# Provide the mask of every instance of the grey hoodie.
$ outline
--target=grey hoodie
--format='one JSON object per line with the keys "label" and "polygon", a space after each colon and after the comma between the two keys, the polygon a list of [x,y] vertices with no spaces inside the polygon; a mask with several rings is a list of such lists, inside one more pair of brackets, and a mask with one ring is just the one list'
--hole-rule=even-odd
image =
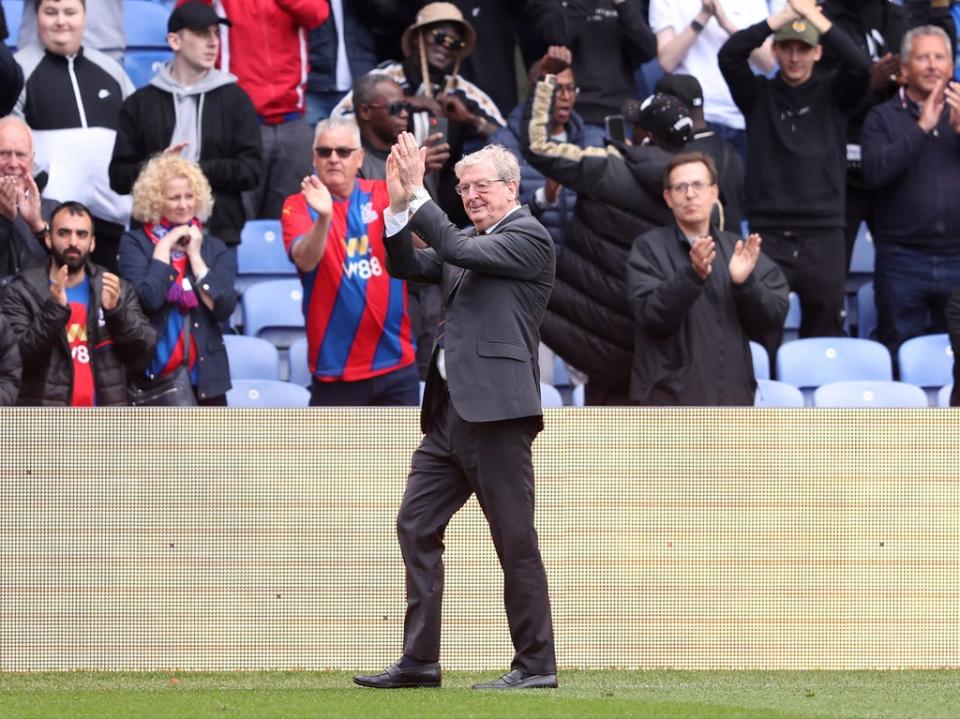
{"label": "grey hoodie", "polygon": [[172,62],[164,64],[149,84],[171,94],[174,98],[175,124],[169,144],[173,145],[183,142],[188,143],[180,156],[199,163],[201,152],[201,127],[205,94],[222,86],[237,82],[237,78],[232,74],[212,68],[203,78],[193,85],[185,86],[173,78],[170,72]]}

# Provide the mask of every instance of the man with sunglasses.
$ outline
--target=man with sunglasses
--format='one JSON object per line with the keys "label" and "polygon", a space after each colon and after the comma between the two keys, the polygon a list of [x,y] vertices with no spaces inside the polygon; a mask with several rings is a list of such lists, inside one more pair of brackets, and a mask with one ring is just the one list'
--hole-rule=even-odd
{"label": "man with sunglasses", "polygon": [[283,240],[289,256],[298,268],[305,294],[304,307],[311,386],[311,406],[377,406],[400,405],[416,406],[419,400],[419,378],[416,370],[405,282],[388,276],[383,241],[383,211],[390,202],[384,180],[357,179],[364,157],[358,125],[350,118],[329,118],[318,123],[315,134],[313,163],[315,174],[302,178],[301,192],[286,198],[282,212]]}
{"label": "man with sunglasses", "polygon": [[[439,659],[442,606],[444,531],[451,518],[474,493],[485,514],[503,571],[506,612],[515,651],[510,671],[498,679],[474,686],[478,689],[524,689],[557,687],[556,662],[547,582],[534,525],[534,484],[531,445],[543,426],[537,357],[540,325],[554,280],[555,250],[548,231],[517,202],[520,174],[516,158],[502,146],[489,145],[457,162],[457,191],[474,227],[459,231],[423,188],[423,154],[411,133],[403,133],[386,163],[390,202],[385,221],[391,273],[398,277],[439,284],[445,298],[424,395],[420,426],[425,435],[413,459],[397,521],[397,533],[406,569],[407,604],[402,658],[380,674],[355,676],[355,683],[372,688],[437,687],[441,682]],[[415,231],[430,247],[415,249],[411,236]]]}
{"label": "man with sunglasses", "polygon": [[779,267],[761,253],[761,237],[754,233],[745,239],[734,233],[721,231],[711,223],[711,211],[719,196],[717,169],[711,157],[697,151],[676,155],[668,164],[663,176],[663,196],[674,217],[674,224],[649,231],[634,240],[627,266],[627,287],[633,318],[634,351],[630,388],[631,400],[645,406],[753,406],[756,386],[748,341],[782,325],[788,309],[788,285]]}
{"label": "man with sunglasses", "polygon": [[[415,22],[404,31],[401,40],[404,56],[403,62],[387,61],[370,72],[387,75],[400,84],[412,109],[410,128],[422,146],[435,131],[437,118],[446,118],[451,157],[459,157],[470,143],[478,144],[506,123],[495,103],[485,92],[462,76],[459,71],[461,61],[471,54],[476,44],[476,33],[456,6],[447,2],[431,2],[418,11]],[[438,174],[436,200],[455,224],[464,225],[469,221],[453,188],[457,183],[449,161]],[[351,92],[332,111],[331,116],[346,116],[354,113],[356,106]]]}

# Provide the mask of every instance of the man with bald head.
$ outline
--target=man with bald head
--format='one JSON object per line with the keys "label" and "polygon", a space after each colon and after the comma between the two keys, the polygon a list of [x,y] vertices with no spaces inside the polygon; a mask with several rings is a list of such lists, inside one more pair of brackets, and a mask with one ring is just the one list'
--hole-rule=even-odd
{"label": "man with bald head", "polygon": [[41,194],[33,175],[34,167],[34,155],[32,132],[25,122],[15,117],[10,116],[0,119],[0,279],[45,262],[48,255],[44,244],[48,218],[56,202],[41,199]]}

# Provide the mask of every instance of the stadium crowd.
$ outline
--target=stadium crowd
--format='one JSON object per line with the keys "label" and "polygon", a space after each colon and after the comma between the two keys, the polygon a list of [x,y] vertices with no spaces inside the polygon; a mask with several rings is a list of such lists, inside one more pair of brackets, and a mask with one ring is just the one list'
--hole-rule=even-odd
{"label": "stadium crowd", "polygon": [[568,371],[590,405],[750,405],[783,343],[791,292],[799,303],[798,338],[843,337],[868,320],[865,306],[849,312],[857,281],[849,268],[858,243],[872,237],[876,258],[872,273],[877,339],[889,353],[894,378],[899,348],[914,337],[948,332],[955,357],[960,351],[960,136],[960,85],[954,58],[960,3],[943,0],[461,0],[442,2],[387,0],[189,0],[163,5],[167,25],[153,29],[166,43],[151,75],[136,84],[126,72],[137,52],[122,39],[133,0],[23,0],[20,27],[0,30],[0,321],[0,406],[226,405],[236,373],[227,352],[240,329],[238,263],[249,222],[274,221],[293,275],[300,277],[310,405],[416,405],[448,307],[439,286],[393,278],[385,236],[388,156],[404,130],[423,148],[428,197],[460,228],[504,175],[462,185],[454,167],[463,156],[493,143],[509,149],[519,161],[519,200],[548,229],[556,251],[556,277],[541,329],[540,369],[547,383]]}

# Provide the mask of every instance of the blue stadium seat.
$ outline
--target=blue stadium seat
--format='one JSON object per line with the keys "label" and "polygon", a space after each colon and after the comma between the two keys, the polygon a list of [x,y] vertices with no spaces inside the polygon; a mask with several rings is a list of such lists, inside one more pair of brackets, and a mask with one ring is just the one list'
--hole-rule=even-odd
{"label": "blue stadium seat", "polygon": [[288,382],[262,379],[240,379],[232,381],[233,388],[227,392],[227,403],[229,407],[256,408],[300,408],[309,406],[310,393],[307,389]]}
{"label": "blue stadium seat", "polygon": [[12,49],[16,48],[20,27],[22,21],[23,5],[23,0],[2,0],[2,6],[6,23],[9,33],[5,42],[8,47]]}
{"label": "blue stadium seat", "polygon": [[575,386],[572,392],[571,399],[572,406],[579,407],[585,406],[585,384],[580,384]]}
{"label": "blue stadium seat", "polygon": [[648,96],[654,93],[654,89],[658,81],[665,74],[657,59],[655,58],[641,65],[640,72],[646,85],[646,95]]}
{"label": "blue stadium seat", "polygon": [[126,39],[127,49],[169,49],[166,41],[167,29],[167,23],[171,10],[161,3],[144,0],[123,0],[124,18],[124,28]]}
{"label": "blue stadium seat", "polygon": [[898,363],[901,380],[923,387],[928,390],[941,387],[952,382],[954,358],[948,335],[943,333],[915,337],[903,343],[898,350]]}
{"label": "blue stadium seat", "polygon": [[787,408],[804,407],[804,395],[797,387],[783,382],[758,378],[754,406],[771,408],[772,407]]}
{"label": "blue stadium seat", "polygon": [[245,335],[267,339],[279,348],[284,349],[289,347],[298,339],[305,336],[305,327],[302,306],[303,291],[300,281],[296,279],[264,281],[251,286],[243,293],[242,300]]}
{"label": "blue stadium seat", "polygon": [[[269,220],[252,220],[245,223],[241,233],[241,243],[238,248],[238,278],[251,278],[255,281],[266,279],[280,279],[297,275],[297,268],[290,260],[284,248],[281,221]],[[254,282],[247,282],[248,286]]]}
{"label": "blue stadium seat", "polygon": [[873,339],[877,323],[877,313],[875,303],[874,287],[872,281],[866,283],[859,287],[856,295],[857,317],[857,337],[865,339]]}
{"label": "blue stadium seat", "polygon": [[308,363],[307,350],[307,337],[301,337],[291,344],[288,351],[289,365],[289,381],[300,386],[306,387],[310,385],[311,379]]}
{"label": "blue stadium seat", "polygon": [[846,380],[874,380],[887,381],[893,379],[892,359],[886,347],[878,342],[866,339],[842,337],[800,339],[780,345],[776,358],[777,378],[803,390],[811,390],[824,384]]}
{"label": "blue stadium seat", "polygon": [[952,383],[941,388],[940,389],[937,394],[937,407],[950,407],[950,399],[953,387]]}
{"label": "blue stadium seat", "polygon": [[231,379],[261,379],[280,380],[280,372],[279,353],[273,344],[263,339],[238,335],[224,335],[223,339],[227,352]]}
{"label": "blue stadium seat", "polygon": [[550,408],[563,407],[563,401],[559,391],[553,386],[542,382],[540,383],[541,399],[541,404],[542,408]]}
{"label": "blue stadium seat", "polygon": [[875,259],[875,249],[873,239],[871,234],[865,223],[861,223],[854,245],[851,258],[849,271],[851,275],[858,275],[872,277],[874,271]]}
{"label": "blue stadium seat", "polygon": [[754,341],[749,342],[752,359],[755,379],[762,379],[766,380],[770,379],[770,366],[768,353],[765,347]]}
{"label": "blue stadium seat", "polygon": [[840,381],[822,385],[814,391],[813,402],[814,407],[847,408],[925,408],[929,406],[927,395],[922,388],[910,383],[889,381]]}
{"label": "blue stadium seat", "polygon": [[173,58],[173,53],[169,50],[153,50],[134,49],[125,51],[123,60],[124,68],[133,83],[138,89],[147,86],[160,69],[162,65]]}
{"label": "blue stadium seat", "polygon": [[789,301],[788,312],[784,322],[783,331],[783,342],[795,340],[798,336],[801,320],[801,312],[799,298],[795,292],[790,292],[788,297]]}

